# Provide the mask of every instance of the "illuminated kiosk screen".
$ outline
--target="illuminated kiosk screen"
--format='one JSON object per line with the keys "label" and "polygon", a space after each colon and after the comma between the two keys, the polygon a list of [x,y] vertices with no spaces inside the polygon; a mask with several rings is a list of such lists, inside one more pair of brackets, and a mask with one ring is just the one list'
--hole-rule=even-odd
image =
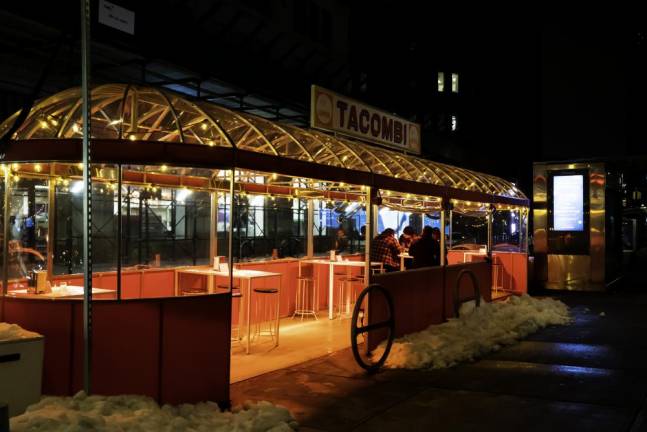
{"label": "illuminated kiosk screen", "polygon": [[584,231],[584,175],[562,175],[553,177],[553,231]]}

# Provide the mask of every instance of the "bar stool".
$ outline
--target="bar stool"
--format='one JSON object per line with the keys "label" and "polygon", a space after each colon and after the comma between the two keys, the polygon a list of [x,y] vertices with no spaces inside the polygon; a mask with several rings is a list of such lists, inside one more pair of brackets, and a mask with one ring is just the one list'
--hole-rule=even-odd
{"label": "bar stool", "polygon": [[[253,288],[255,299],[255,316],[254,333],[252,336],[252,340],[264,335],[269,336],[275,342],[275,346],[278,346],[279,336],[279,310],[280,312],[279,290],[275,288]],[[267,329],[263,330],[264,324],[269,324]]]}
{"label": "bar stool", "polygon": [[241,313],[242,307],[242,298],[243,296],[240,290],[232,290],[232,299],[238,299],[238,321],[236,325],[232,325],[232,336],[236,330],[237,336],[235,337],[231,336],[231,341],[236,341],[240,342],[242,340],[241,331],[241,323],[242,317]]}
{"label": "bar stool", "polygon": [[304,265],[299,261],[299,275],[297,278],[298,285],[297,285],[295,309],[292,317],[293,319],[298,315],[300,315],[302,321],[304,316],[312,316],[316,319],[318,319],[317,313],[318,307],[318,291],[314,279],[314,265],[310,264]]}
{"label": "bar stool", "polygon": [[[503,266],[501,263],[499,258],[495,254],[492,261],[492,288],[497,294],[499,289],[503,290]],[[501,284],[499,284],[499,279],[501,280]]]}
{"label": "bar stool", "polygon": [[338,308],[339,318],[347,317],[352,314],[351,305],[354,304],[354,299],[350,298],[353,293],[353,285],[359,282],[363,282],[363,277],[353,276],[343,276],[339,278],[338,293]]}

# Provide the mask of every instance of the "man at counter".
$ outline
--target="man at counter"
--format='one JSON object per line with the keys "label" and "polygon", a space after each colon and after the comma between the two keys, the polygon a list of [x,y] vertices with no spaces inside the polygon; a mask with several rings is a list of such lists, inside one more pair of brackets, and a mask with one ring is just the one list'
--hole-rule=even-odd
{"label": "man at counter", "polygon": [[412,268],[417,268],[434,266],[438,266],[440,263],[440,246],[439,242],[436,238],[435,231],[436,230],[429,226],[424,226],[421,237],[414,242],[408,251],[413,257],[413,263]]}
{"label": "man at counter", "polygon": [[343,252],[347,252],[349,245],[349,240],[346,234],[344,229],[340,226],[337,231],[335,242],[335,250],[337,254],[341,254]]}
{"label": "man at counter", "polygon": [[395,237],[395,231],[390,228],[386,228],[382,233],[375,237],[371,245],[371,250],[370,257],[372,262],[382,262],[385,270],[388,272],[399,271],[399,259],[398,255],[403,251],[398,241]]}

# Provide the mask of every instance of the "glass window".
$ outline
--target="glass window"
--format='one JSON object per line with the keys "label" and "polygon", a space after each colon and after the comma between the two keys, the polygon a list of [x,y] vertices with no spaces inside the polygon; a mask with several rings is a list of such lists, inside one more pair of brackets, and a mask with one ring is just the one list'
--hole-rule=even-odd
{"label": "glass window", "polygon": [[459,89],[459,75],[456,73],[452,73],[451,76],[452,81],[451,84],[452,93],[458,93]]}
{"label": "glass window", "polygon": [[169,188],[154,186],[127,185],[122,185],[122,245],[123,249],[122,260],[124,266],[141,265],[166,266],[189,265],[209,264],[209,256],[211,208],[211,199],[210,192],[185,188]]}
{"label": "glass window", "polygon": [[437,88],[438,92],[444,92],[445,84],[445,76],[444,72],[438,72],[437,77]]}
{"label": "glass window", "polygon": [[47,250],[49,203],[48,196],[49,182],[46,180],[26,178],[13,175],[11,179],[9,202],[8,253],[8,290],[26,289],[35,276],[33,272],[46,271],[47,267]]}
{"label": "glass window", "polygon": [[519,218],[519,212],[510,210],[498,210],[493,212],[492,217],[492,238],[493,250],[511,250],[518,251],[520,242],[521,230],[521,224]]}
{"label": "glass window", "polygon": [[485,215],[476,214],[470,215],[453,212],[452,217],[451,246],[455,247],[460,245],[472,248],[482,248],[487,246],[487,234],[488,236],[487,220]]}
{"label": "glass window", "polygon": [[314,255],[323,255],[334,249],[337,253],[344,254],[360,253],[364,251],[366,216],[365,208],[361,203],[338,201],[314,200],[313,229]]}
{"label": "glass window", "polygon": [[250,195],[244,193],[235,195],[234,242],[234,248],[233,252],[235,261],[247,261],[262,258],[276,257],[276,258],[305,256],[306,250],[306,232],[307,202],[302,199],[257,195]]}

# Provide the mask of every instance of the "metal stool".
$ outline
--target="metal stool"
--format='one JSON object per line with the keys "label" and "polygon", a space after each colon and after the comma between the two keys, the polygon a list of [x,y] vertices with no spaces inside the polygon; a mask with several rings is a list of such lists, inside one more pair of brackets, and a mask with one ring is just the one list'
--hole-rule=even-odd
{"label": "metal stool", "polygon": [[362,282],[364,279],[356,276],[344,276],[339,278],[338,299],[338,312],[340,318],[346,317],[352,314],[352,306],[355,302],[351,298],[353,284],[358,282]]}
{"label": "metal stool", "polygon": [[298,315],[300,315],[302,321],[304,316],[312,316],[316,319],[318,319],[317,313],[318,307],[318,291],[314,281],[313,270],[314,265],[303,266],[299,262],[299,275],[297,278],[298,286],[297,284],[295,310],[292,317],[293,319]]}
{"label": "metal stool", "polygon": [[235,329],[237,337],[231,337],[231,341],[236,341],[240,342],[242,340],[241,331],[241,323],[242,317],[241,313],[242,307],[242,298],[243,296],[240,290],[232,290],[232,300],[237,297],[238,301],[238,323],[234,327],[232,324],[232,336]]}
{"label": "metal stool", "polygon": [[[504,286],[503,285],[504,280],[503,277],[504,275],[503,270],[503,266],[500,261],[500,259],[496,256],[494,256],[492,262],[492,288],[496,294],[499,290],[499,289],[503,290]],[[501,284],[499,284],[499,279],[501,280]]]}
{"label": "metal stool", "polygon": [[[279,290],[275,288],[253,288],[255,299],[254,311],[255,316],[254,333],[252,336],[252,340],[264,335],[270,336],[275,342],[275,346],[278,346],[279,338],[279,315],[280,311]],[[263,330],[263,324],[269,323],[267,330]]]}

